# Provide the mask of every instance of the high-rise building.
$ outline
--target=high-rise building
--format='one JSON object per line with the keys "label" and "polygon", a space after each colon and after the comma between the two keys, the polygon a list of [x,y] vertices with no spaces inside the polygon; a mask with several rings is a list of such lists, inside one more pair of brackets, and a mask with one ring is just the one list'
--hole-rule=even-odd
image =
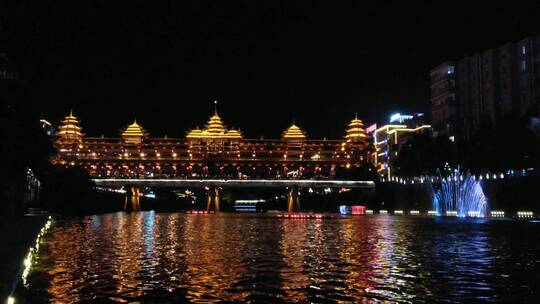
{"label": "high-rise building", "polygon": [[444,135],[453,136],[454,132],[454,120],[456,108],[455,105],[455,81],[454,77],[455,65],[453,62],[445,62],[432,70],[430,74],[431,84],[432,119],[432,123],[435,136],[440,135]]}
{"label": "high-rise building", "polygon": [[496,127],[503,117],[513,116],[521,117],[529,113],[538,113],[538,107],[540,103],[540,35],[529,37],[515,43],[507,43],[499,47],[487,50],[453,62],[446,62],[434,68],[430,73],[431,81],[432,120],[435,136],[444,135],[450,138],[470,139],[481,126]]}

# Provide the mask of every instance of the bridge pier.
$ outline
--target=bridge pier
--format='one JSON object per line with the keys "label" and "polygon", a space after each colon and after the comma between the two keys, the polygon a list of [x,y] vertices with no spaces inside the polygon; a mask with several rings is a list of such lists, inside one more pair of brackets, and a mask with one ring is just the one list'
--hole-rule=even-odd
{"label": "bridge pier", "polygon": [[219,212],[220,210],[220,200],[219,187],[209,187],[207,191],[207,211],[212,211]]}
{"label": "bridge pier", "polygon": [[132,187],[126,186],[125,188],[127,189],[125,194],[124,209],[126,211],[139,211],[141,210],[140,205],[140,189],[137,187]]}
{"label": "bridge pier", "polygon": [[289,193],[288,196],[288,212],[296,212],[300,211],[299,191],[299,187],[290,187]]}

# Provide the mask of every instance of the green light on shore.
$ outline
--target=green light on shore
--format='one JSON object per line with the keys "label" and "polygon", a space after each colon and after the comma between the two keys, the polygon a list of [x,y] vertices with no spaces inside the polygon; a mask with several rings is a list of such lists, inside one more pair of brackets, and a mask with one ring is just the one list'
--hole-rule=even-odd
{"label": "green light on shore", "polygon": [[26,257],[23,262],[23,269],[21,278],[24,286],[27,286],[27,279],[36,256],[39,249],[40,240],[45,234],[51,226],[53,221],[52,217],[49,216],[48,220],[45,224],[41,229],[36,239],[34,246],[30,248]]}

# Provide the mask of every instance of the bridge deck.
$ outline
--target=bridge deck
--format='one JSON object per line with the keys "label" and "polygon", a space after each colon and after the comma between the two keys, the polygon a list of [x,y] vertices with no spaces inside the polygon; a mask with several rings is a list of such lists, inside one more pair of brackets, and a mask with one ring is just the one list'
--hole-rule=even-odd
{"label": "bridge deck", "polygon": [[365,188],[370,189],[375,187],[374,181],[334,180],[291,180],[253,179],[249,180],[219,179],[134,179],[122,179],[112,178],[110,179],[92,179],[97,186],[108,187],[119,187],[127,185],[133,185],[151,187],[204,187],[208,186],[223,187],[289,187],[293,186],[300,187],[325,188]]}

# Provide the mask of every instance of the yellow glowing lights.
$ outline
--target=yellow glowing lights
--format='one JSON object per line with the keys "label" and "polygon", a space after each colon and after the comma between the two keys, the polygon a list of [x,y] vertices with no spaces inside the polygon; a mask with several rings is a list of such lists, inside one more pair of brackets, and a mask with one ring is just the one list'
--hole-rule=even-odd
{"label": "yellow glowing lights", "polygon": [[349,123],[348,128],[346,132],[345,138],[348,140],[356,141],[365,139],[367,137],[366,134],[363,122],[355,116],[355,118]]}
{"label": "yellow glowing lights", "polygon": [[295,141],[302,141],[306,139],[306,136],[304,131],[293,123],[291,126],[282,133],[282,139],[286,140]]}
{"label": "yellow glowing lights", "polygon": [[186,138],[191,140],[202,139],[219,139],[234,140],[238,140],[242,139],[242,135],[240,131],[233,129],[227,130],[216,111],[213,116],[211,116],[205,128],[201,130],[202,129],[195,129],[191,130],[187,133]]}
{"label": "yellow glowing lights", "polygon": [[149,135],[148,134],[144,128],[135,121],[126,128],[125,128],[121,135],[125,142],[125,143],[132,144],[140,144],[144,138],[145,138]]}
{"label": "yellow glowing lights", "polygon": [[490,214],[491,217],[503,217],[505,216],[505,212],[503,211],[491,211]]}
{"label": "yellow glowing lights", "polygon": [[56,133],[59,138],[64,141],[69,141],[80,142],[83,136],[82,132],[82,128],[79,126],[80,122],[77,117],[76,118],[73,114],[71,110],[69,115],[65,117],[61,124],[58,128],[58,132]]}
{"label": "yellow glowing lights", "polygon": [[518,218],[533,218],[533,212],[531,211],[518,211],[517,214]]}

